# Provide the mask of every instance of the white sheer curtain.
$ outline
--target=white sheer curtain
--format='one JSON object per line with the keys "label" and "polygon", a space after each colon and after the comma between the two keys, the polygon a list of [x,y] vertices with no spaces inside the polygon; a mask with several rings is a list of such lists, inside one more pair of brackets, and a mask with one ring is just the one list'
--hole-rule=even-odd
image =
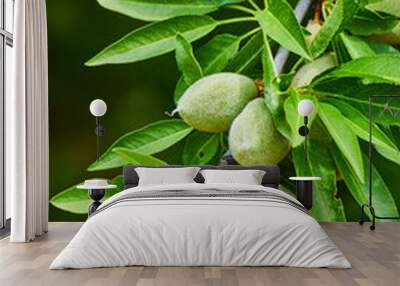
{"label": "white sheer curtain", "polygon": [[48,105],[47,32],[46,11],[45,0],[15,0],[15,7],[14,57],[13,90],[10,97],[6,98],[6,187],[10,188],[12,196],[11,217],[11,233],[10,242],[28,242],[47,231],[48,223]]}

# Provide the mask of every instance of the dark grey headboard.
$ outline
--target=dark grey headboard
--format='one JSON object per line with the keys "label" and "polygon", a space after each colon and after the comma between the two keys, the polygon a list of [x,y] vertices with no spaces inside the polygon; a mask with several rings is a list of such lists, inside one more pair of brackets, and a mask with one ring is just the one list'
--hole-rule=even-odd
{"label": "dark grey headboard", "polygon": [[[280,170],[278,166],[241,166],[237,165],[219,166],[213,166],[197,165],[202,169],[210,169],[233,170],[242,170],[255,169],[267,171],[263,178],[262,185],[265,186],[270,187],[278,189],[280,181]],[[150,166],[136,165],[128,165],[123,167],[124,189],[134,187],[138,185],[139,178],[135,170],[136,167],[148,167]],[[199,183],[203,183],[204,179],[200,173],[196,176],[195,181]],[[186,167],[181,165],[170,165],[166,166],[161,166],[156,168],[169,168]]]}

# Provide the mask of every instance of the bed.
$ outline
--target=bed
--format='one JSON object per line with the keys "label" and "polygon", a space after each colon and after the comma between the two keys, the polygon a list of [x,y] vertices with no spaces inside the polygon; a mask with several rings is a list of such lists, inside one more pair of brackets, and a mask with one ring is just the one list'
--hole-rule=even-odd
{"label": "bed", "polygon": [[195,178],[195,183],[177,184],[163,184],[147,186],[138,186],[139,178],[134,166],[125,166],[123,171],[125,190],[108,199],[99,208],[84,224],[72,240],[50,265],[50,269],[112,267],[138,265],[151,266],[273,266],[351,268],[350,263],[318,224],[301,204],[291,196],[279,190],[279,168],[275,166],[255,166],[251,167],[233,166],[199,166],[203,170],[213,169],[244,170],[255,169],[265,171],[260,185],[205,183],[200,172]]}

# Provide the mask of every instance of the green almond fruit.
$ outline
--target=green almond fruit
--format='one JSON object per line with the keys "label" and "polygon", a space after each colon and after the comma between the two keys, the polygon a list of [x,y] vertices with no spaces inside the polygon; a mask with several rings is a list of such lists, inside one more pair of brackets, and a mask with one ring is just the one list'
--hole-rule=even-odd
{"label": "green almond fruit", "polygon": [[272,114],[265,104],[264,99],[258,98],[250,102],[236,118],[233,122],[229,132],[229,147],[235,160],[242,165],[273,165],[278,163],[288,154],[290,147],[289,143],[276,129],[273,123]]}
{"label": "green almond fruit", "polygon": [[184,121],[197,130],[214,133],[222,132],[228,130],[232,122],[235,118],[243,109],[249,101],[257,97],[258,93],[257,88],[253,80],[245,76],[233,73],[217,73],[202,78],[189,87],[179,100],[177,110]]}

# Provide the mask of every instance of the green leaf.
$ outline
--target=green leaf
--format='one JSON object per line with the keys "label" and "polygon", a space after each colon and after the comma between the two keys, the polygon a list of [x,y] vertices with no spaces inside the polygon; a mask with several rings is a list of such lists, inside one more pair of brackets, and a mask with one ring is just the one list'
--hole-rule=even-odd
{"label": "green leaf", "polygon": [[343,205],[341,199],[337,198],[336,177],[336,172],[334,163],[325,145],[317,141],[309,140],[308,156],[308,163],[305,162],[303,145],[292,150],[293,160],[297,176],[320,176],[322,180],[314,182],[314,190],[313,195],[314,199],[313,206],[311,210],[313,217],[320,221],[346,221]]}
{"label": "green leaf", "polygon": [[320,222],[321,220],[328,221],[346,221],[346,219],[343,204],[341,199],[337,197],[336,171],[334,162],[330,155],[328,150],[323,143],[311,140],[309,142],[308,156],[309,164],[312,176],[317,176],[321,177],[321,180],[315,182],[315,190],[314,194],[315,198],[315,207],[310,211],[314,215],[318,215]]}
{"label": "green leaf", "polygon": [[351,58],[346,49],[343,42],[339,37],[337,34],[332,40],[331,43],[332,49],[336,56],[338,64],[341,65],[351,60]]}
{"label": "green leaf", "polygon": [[[228,34],[222,34],[214,37],[208,42],[195,51],[195,58],[197,58],[199,63],[202,68],[204,75],[207,75],[222,71],[228,63],[231,58],[235,55],[239,47],[240,42],[240,38],[236,36]],[[181,77],[176,84],[174,95],[174,100],[176,103],[190,85],[185,82]]]}
{"label": "green leaf", "polygon": [[[399,165],[387,160],[375,152],[372,153],[372,158],[374,165],[381,176],[386,185],[390,191],[397,206],[398,211],[400,212],[400,194],[398,186],[398,174],[400,174],[400,165]],[[400,127],[391,127],[392,131],[394,132],[391,136],[393,140],[397,143],[397,146],[400,146]],[[396,138],[392,137],[394,134]],[[388,130],[386,128],[385,132]]]}
{"label": "green leaf", "polygon": [[264,94],[266,101],[267,105],[272,112],[278,108],[280,104],[281,99],[281,95],[273,93],[273,87],[272,89],[273,81],[277,77],[277,73],[273,57],[268,38],[266,34],[264,34],[264,49],[262,55],[263,74],[264,88]]}
{"label": "green leaf", "polygon": [[360,148],[359,143],[356,136],[352,130],[346,127],[347,123],[345,119],[338,109],[331,105],[326,103],[319,103],[319,116],[332,137],[335,143],[336,143],[346,159],[348,160],[350,164],[354,169],[359,179],[363,182],[364,178],[364,173],[363,162]]}
{"label": "green leaf", "polygon": [[372,3],[366,6],[366,8],[371,10],[383,12],[393,15],[397,17],[400,17],[400,2],[397,0],[383,0],[381,1],[373,1],[376,3]]}
{"label": "green leaf", "polygon": [[264,33],[290,51],[303,57],[310,60],[311,58],[309,50],[306,43],[302,29],[296,18],[296,17],[290,5],[284,0],[275,0],[270,2],[268,7],[264,10],[256,12],[256,18],[260,25]]}
{"label": "green leaf", "polygon": [[288,139],[290,139],[291,132],[290,131],[290,127],[286,121],[282,101],[283,103],[283,98],[282,94],[276,92],[274,88],[274,80],[277,76],[277,72],[275,68],[275,64],[273,59],[268,37],[264,33],[264,47],[262,55],[263,72],[264,90],[265,103],[271,112],[273,118],[274,124],[277,129],[282,135]]}
{"label": "green leaf", "polygon": [[289,92],[290,86],[292,82],[295,75],[293,72],[288,72],[290,73],[282,73],[278,75],[273,79],[272,86],[272,92],[279,94],[285,94]]}
{"label": "green leaf", "polygon": [[391,161],[399,165],[400,165],[400,152],[398,149],[394,148],[390,148],[386,146],[376,145],[375,148],[379,154]]}
{"label": "green leaf", "polygon": [[221,34],[217,35],[204,45],[200,47],[196,53],[196,57],[197,57],[204,72],[204,75],[209,75],[215,73],[220,72],[224,70],[228,63],[235,55],[238,51],[240,43],[240,38],[237,36],[229,34]]}
{"label": "green leaf", "polygon": [[91,171],[102,170],[120,167],[128,163],[127,161],[111,151],[118,147],[124,147],[136,152],[148,155],[151,155],[162,151],[172,146],[187,136],[193,129],[182,120],[175,119],[173,120],[164,120],[152,123],[140,129],[128,133],[116,140],[101,156],[98,161],[96,161],[89,166],[88,170]]}
{"label": "green leaf", "polygon": [[228,64],[225,69],[225,71],[238,73],[242,74],[247,75],[252,72],[252,69],[256,66],[260,59],[260,56],[263,50],[264,45],[263,38],[263,32],[258,32],[245,44],[235,56]]}
{"label": "green leaf", "polygon": [[318,116],[313,120],[312,128],[310,128],[310,130],[309,134],[307,138],[321,142],[325,144],[331,144],[329,143],[333,140],[332,139],[328,131],[325,127],[323,123],[320,118],[319,119]]}
{"label": "green leaf", "polygon": [[184,15],[203,15],[214,11],[224,5],[242,2],[244,0],[165,0],[98,0],[99,4],[105,8],[134,18],[146,21],[156,21]]}
{"label": "green leaf", "polygon": [[400,145],[400,128],[397,126],[380,125],[380,126],[382,130],[390,139],[398,148]]}
{"label": "green leaf", "polygon": [[[368,203],[368,184],[363,182],[368,182],[368,158],[364,156],[364,172],[365,176],[362,182],[359,180],[352,167],[345,159],[338,148],[332,145],[331,152],[341,175],[348,189],[359,205]],[[379,216],[398,216],[398,211],[392,195],[385,182],[373,164],[372,166],[372,173],[373,183],[372,187],[373,193],[373,204]],[[369,217],[370,217],[370,213],[366,212]]]}
{"label": "green leaf", "polygon": [[[76,187],[78,184],[56,194],[50,199],[50,203],[57,208],[71,213],[78,214],[87,214],[88,206],[93,202],[88,195],[88,191],[84,189],[77,189]],[[103,201],[115,194],[123,190],[123,179],[122,175],[120,175],[109,181],[110,184],[118,185],[116,189],[109,189],[105,191],[105,197],[100,201]]]}
{"label": "green leaf", "polygon": [[363,39],[376,54],[393,53],[399,53],[399,51],[397,49],[390,45],[384,42],[376,41],[377,40]]}
{"label": "green leaf", "polygon": [[176,35],[180,33],[190,42],[194,41],[208,34],[217,26],[217,22],[208,16],[182,16],[159,22],[152,23],[142,27],[128,34],[121,39],[107,47],[86,63],[89,66],[94,66],[108,64],[131,63],[151,58],[165,54],[174,50],[176,45]]}
{"label": "green leaf", "polygon": [[137,152],[134,151],[127,148],[121,147],[117,147],[112,150],[112,152],[113,152],[120,156],[130,164],[144,165],[151,166],[160,166],[167,165],[167,163],[155,157]]}
{"label": "green leaf", "polygon": [[[368,102],[369,95],[382,96],[382,100],[375,99],[371,104],[372,110],[372,117],[375,122],[386,125],[396,125],[400,126],[400,121],[395,118],[388,112],[381,114],[385,101],[387,95],[400,95],[400,87],[392,85],[380,84],[364,85],[359,79],[351,78],[343,78],[339,79],[332,79],[320,82],[313,87],[321,98],[335,98],[345,100],[350,103],[366,116],[369,114],[369,100]],[[392,101],[391,106],[392,111],[396,112],[400,111],[400,102]]]}
{"label": "green leaf", "polygon": [[367,35],[386,33],[392,31],[399,22],[399,21],[396,17],[388,15],[383,15],[364,9],[360,9],[354,18],[352,22],[347,28],[352,34],[356,35],[369,36]]}
{"label": "green leaf", "polygon": [[335,35],[343,29],[352,19],[355,13],[359,7],[355,0],[337,0],[331,14],[317,34],[311,45],[311,53],[314,58],[317,57],[323,53]]}
{"label": "green leaf", "polygon": [[370,4],[382,1],[384,0],[361,0],[360,2],[360,6],[363,7],[364,7]]}
{"label": "green leaf", "polygon": [[176,104],[179,100],[181,96],[182,96],[189,86],[185,81],[182,75],[177,82],[175,87],[174,94],[174,101]]}
{"label": "green leaf", "polygon": [[275,128],[278,130],[280,134],[290,141],[291,139],[291,129],[287,121],[286,121],[284,108],[283,104],[272,113],[272,117],[274,122]]}
{"label": "green leaf", "polygon": [[285,116],[291,130],[291,136],[290,141],[293,148],[294,148],[300,145],[304,142],[304,137],[298,134],[298,130],[300,126],[304,125],[304,118],[298,114],[297,108],[300,101],[304,99],[308,99],[314,102],[315,110],[309,119],[309,128],[311,128],[313,122],[316,116],[318,108],[318,103],[317,99],[313,96],[301,94],[301,95],[293,89],[292,89],[289,97],[287,97],[284,103]]}
{"label": "green leaf", "polygon": [[398,86],[400,83],[400,55],[392,54],[383,54],[370,57],[365,57],[353,60],[344,64],[324,77],[324,79],[331,77],[335,77],[339,78],[346,77],[354,77],[372,80],[380,82],[397,84]]}
{"label": "green leaf", "polygon": [[305,87],[309,85],[313,80],[315,78],[321,74],[337,66],[337,61],[335,56],[333,53],[329,53],[313,61],[302,66],[297,72],[292,82],[292,86],[297,87]]}
{"label": "green leaf", "polygon": [[[357,109],[351,105],[342,100],[329,99],[328,103],[338,108],[344,116],[347,122],[349,127],[353,130],[355,134],[365,141],[369,141],[369,121],[367,117]],[[389,148],[393,148],[397,149],[396,145],[392,142],[388,136],[375,124],[370,127],[372,127],[372,143],[378,145],[383,146]]]}
{"label": "green leaf", "polygon": [[220,134],[213,134],[202,132],[196,131],[189,136],[186,141],[183,151],[182,159],[184,165],[197,165],[206,164],[211,161],[213,157],[217,154],[219,146],[219,142]]}
{"label": "green leaf", "polygon": [[51,198],[50,203],[57,208],[71,213],[78,214],[86,214],[88,211],[88,207],[91,203],[91,200],[88,195],[86,190],[81,189],[77,189],[75,185],[59,193]]}
{"label": "green leaf", "polygon": [[[375,51],[369,46],[367,42],[360,38],[342,33],[341,38],[344,44],[352,59],[355,59],[363,57],[370,57],[375,55]],[[377,80],[370,78],[365,78],[361,80],[364,84],[379,83],[381,82],[381,80]]]}
{"label": "green leaf", "polygon": [[176,46],[176,61],[179,69],[182,73],[186,84],[190,85],[201,78],[202,78],[203,74],[202,70],[193,53],[192,45],[179,33],[176,38],[177,43]]}
{"label": "green leaf", "polygon": [[357,58],[374,56],[376,54],[375,53],[367,43],[362,39],[358,37],[349,35],[345,33],[340,33],[340,37],[344,44],[352,59],[357,59]]}
{"label": "green leaf", "polygon": [[[369,121],[367,117],[363,115],[360,111],[344,101],[334,100],[329,100],[329,103],[333,105],[338,108],[345,117],[345,119],[348,125],[353,131],[357,136],[366,141],[369,141]],[[372,142],[379,153],[383,155],[386,158],[400,165],[400,152],[395,143],[374,123],[372,126]]]}

